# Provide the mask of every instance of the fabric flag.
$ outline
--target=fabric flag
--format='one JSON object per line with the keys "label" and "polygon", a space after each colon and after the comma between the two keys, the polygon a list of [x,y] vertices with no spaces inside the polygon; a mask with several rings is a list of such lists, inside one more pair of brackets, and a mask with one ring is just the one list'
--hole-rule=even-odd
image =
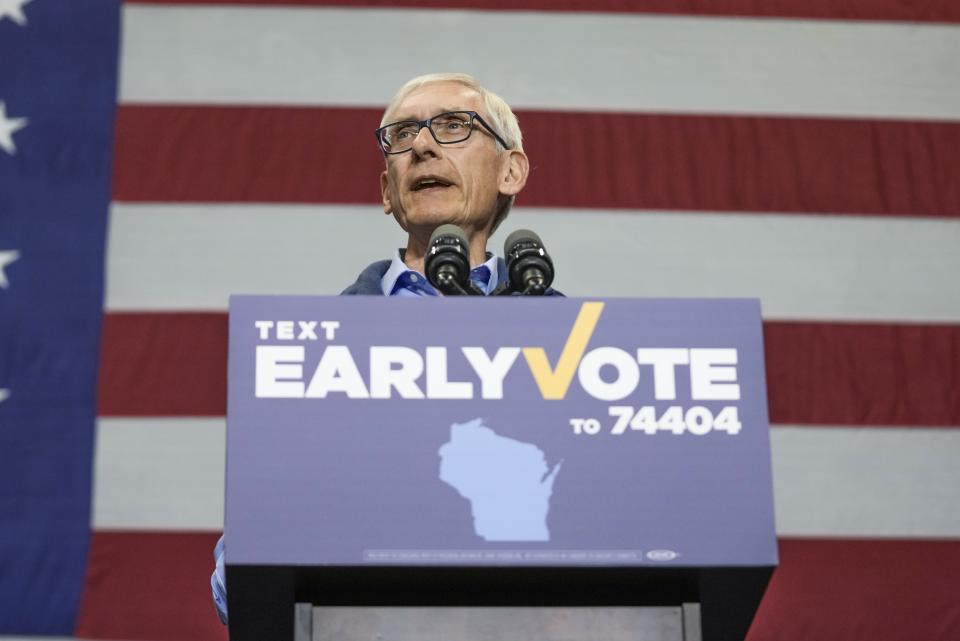
{"label": "fabric flag", "polygon": [[108,0],[79,3],[68,0],[47,0],[28,4],[23,1],[0,2],[0,304],[0,608],[0,632],[69,634],[73,631],[85,572],[89,537],[95,421],[95,394],[103,296],[104,250],[110,191],[110,152],[115,108],[119,2]]}
{"label": "fabric flag", "polygon": [[556,286],[571,296],[758,297],[763,307],[780,563],[750,633],[749,640],[960,639],[960,278],[960,5],[950,0],[710,0],[284,0],[0,0],[0,635],[54,635],[88,639],[211,641],[227,638],[209,600],[212,551],[223,523],[227,299],[230,293],[337,294],[367,263],[387,257],[405,241],[401,230],[381,213],[378,177],[384,163],[371,135],[392,92],[413,75],[464,70],[504,97],[518,112],[533,173],[491,250],[514,228],[532,228],[542,236],[558,267]]}

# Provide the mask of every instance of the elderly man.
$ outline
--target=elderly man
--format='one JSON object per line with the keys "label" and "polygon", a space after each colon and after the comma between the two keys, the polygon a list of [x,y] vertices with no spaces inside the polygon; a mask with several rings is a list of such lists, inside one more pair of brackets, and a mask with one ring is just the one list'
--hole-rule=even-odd
{"label": "elderly man", "polygon": [[438,294],[424,276],[424,259],[431,234],[439,226],[450,222],[462,228],[469,240],[471,280],[487,295],[508,278],[503,261],[486,252],[487,241],[507,215],[515,197],[525,186],[530,162],[522,149],[522,135],[515,115],[503,99],[484,88],[468,74],[429,74],[409,80],[396,94],[384,113],[376,138],[385,156],[386,167],[380,177],[384,213],[393,216],[408,235],[407,247],[397,252],[392,259],[372,263],[343,294],[399,295],[404,296]]}
{"label": "elderly man", "polygon": [[[526,183],[529,166],[516,116],[502,98],[484,88],[469,74],[426,74],[409,81],[398,91],[387,108],[375,136],[385,156],[386,167],[380,176],[384,213],[393,216],[408,235],[407,248],[398,250],[391,260],[378,261],[367,267],[343,294],[415,296],[438,295],[424,275],[424,262],[430,237],[438,226],[450,223],[461,227],[468,238],[471,270],[470,280],[487,295],[508,279],[505,262],[485,250],[490,237],[509,212],[514,199]],[[224,542],[222,537],[215,548],[216,568],[211,578],[214,603],[221,621],[227,623],[227,611],[224,562]],[[559,295],[555,290],[547,289],[546,295]]]}

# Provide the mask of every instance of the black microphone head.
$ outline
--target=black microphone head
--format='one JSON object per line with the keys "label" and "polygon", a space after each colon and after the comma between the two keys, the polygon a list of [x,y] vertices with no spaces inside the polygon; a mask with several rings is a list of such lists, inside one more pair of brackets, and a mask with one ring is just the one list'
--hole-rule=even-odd
{"label": "black microphone head", "polygon": [[451,224],[445,224],[436,228],[430,238],[425,259],[425,271],[429,282],[438,289],[445,292],[449,292],[450,286],[447,281],[452,279],[462,287],[469,283],[469,243],[465,232],[458,226]]}
{"label": "black microphone head", "polygon": [[465,249],[470,246],[466,234],[459,226],[452,224],[443,224],[436,228],[429,240],[428,247],[432,248],[439,237],[455,237]]}
{"label": "black microphone head", "polygon": [[550,286],[554,277],[554,269],[552,261],[545,249],[542,241],[538,235],[532,231],[525,229],[520,229],[509,234],[504,244],[504,256],[507,266],[508,276],[512,287],[517,290],[536,295],[543,294]]}
{"label": "black microphone head", "polygon": [[543,247],[543,244],[539,236],[533,231],[525,229],[518,229],[508,235],[504,243],[504,257],[510,256],[515,250],[515,245],[522,244],[532,243],[539,247]]}

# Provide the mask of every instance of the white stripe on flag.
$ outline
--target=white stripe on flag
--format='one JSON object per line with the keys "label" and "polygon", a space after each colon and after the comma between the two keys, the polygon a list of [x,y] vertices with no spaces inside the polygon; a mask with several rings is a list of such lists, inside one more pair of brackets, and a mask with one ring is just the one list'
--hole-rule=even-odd
{"label": "white stripe on flag", "polygon": [[[557,264],[557,287],[569,296],[705,297],[759,297],[767,319],[863,320],[935,322],[960,320],[960,220],[883,218],[877,217],[685,213],[517,208],[489,245],[498,254],[506,233],[523,226],[538,231]],[[367,263],[387,257],[406,241],[401,230],[374,206],[114,204],[108,245],[107,304],[108,310],[223,310],[230,294],[338,294]]]}
{"label": "white stripe on flag", "polygon": [[453,69],[472,73],[507,98],[513,107],[570,110],[829,115],[929,119],[960,119],[960,85],[957,81],[960,56],[960,27],[951,25],[813,20],[731,19],[610,14],[391,9],[361,10],[295,7],[208,7],[148,6],[125,4],[120,93],[122,102],[176,103],[384,105],[390,93],[413,75]]}
{"label": "white stripe on flag", "polygon": [[98,418],[97,425],[93,514],[93,527],[97,529],[222,530],[225,483],[225,420],[221,418]]}
{"label": "white stripe on flag", "polygon": [[952,537],[960,536],[960,454],[960,430],[950,429],[889,428],[785,427],[772,429],[771,442],[778,535],[798,537]]}

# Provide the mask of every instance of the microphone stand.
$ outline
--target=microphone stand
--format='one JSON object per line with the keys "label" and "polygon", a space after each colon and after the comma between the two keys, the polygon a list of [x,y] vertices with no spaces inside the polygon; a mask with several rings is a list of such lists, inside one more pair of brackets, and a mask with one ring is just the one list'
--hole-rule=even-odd
{"label": "microphone stand", "polygon": [[435,286],[443,293],[450,296],[483,296],[484,292],[477,287],[473,282],[468,280],[466,284],[466,288],[457,282],[454,268],[448,265],[443,265],[437,270]]}

